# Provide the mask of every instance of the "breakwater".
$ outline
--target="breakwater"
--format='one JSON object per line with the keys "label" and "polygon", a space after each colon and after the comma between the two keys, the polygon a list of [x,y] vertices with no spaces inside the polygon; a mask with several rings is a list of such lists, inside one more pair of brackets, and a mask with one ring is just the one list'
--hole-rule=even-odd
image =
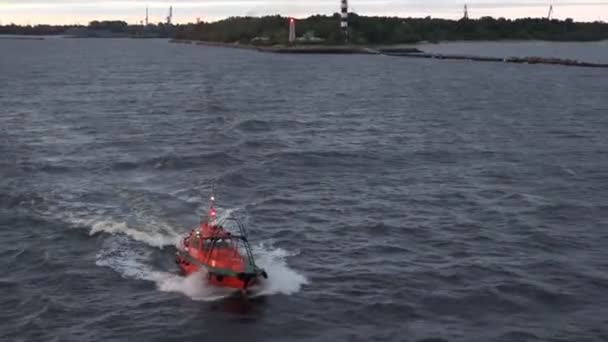
{"label": "breakwater", "polygon": [[422,53],[424,52],[416,48],[406,47],[392,47],[388,48],[378,47],[354,46],[325,45],[281,46],[259,46],[246,44],[213,42],[204,41],[184,40],[175,39],[170,41],[176,43],[209,46],[217,47],[234,48],[252,50],[263,52],[285,54],[362,54],[375,55],[391,53],[399,54],[416,53]]}
{"label": "breakwater", "polygon": [[169,41],[173,43],[183,44],[200,45],[216,47],[233,48],[252,50],[257,50],[256,46],[246,44],[232,43],[213,42],[205,41],[186,40],[178,39],[173,39]]}
{"label": "breakwater", "polygon": [[247,44],[214,42],[203,41],[172,39],[171,43],[187,44],[209,46],[216,47],[233,48],[251,50],[262,52],[289,54],[379,54],[373,50],[360,47],[328,46],[297,46],[293,47],[287,46],[259,46]]}
{"label": "breakwater", "polygon": [[608,68],[608,64],[582,62],[577,60],[556,58],[534,57],[508,57],[504,58],[469,55],[447,54],[417,53],[384,53],[385,55],[399,57],[422,58],[446,60],[465,60],[483,62],[497,62],[521,64],[540,64],[555,65],[570,66],[585,67]]}
{"label": "breakwater", "polygon": [[201,41],[183,40],[172,40],[171,42],[176,43],[189,44],[242,49],[253,50],[261,52],[285,54],[354,54],[383,55],[397,57],[419,58],[445,60],[465,60],[483,62],[510,63],[519,64],[542,64],[581,67],[608,68],[608,64],[585,62],[571,59],[567,59],[540,57],[491,57],[472,55],[448,54],[427,53],[417,48],[407,47],[384,47],[348,46],[326,46],[322,45],[300,46],[258,46],[246,44],[232,43],[225,43]]}

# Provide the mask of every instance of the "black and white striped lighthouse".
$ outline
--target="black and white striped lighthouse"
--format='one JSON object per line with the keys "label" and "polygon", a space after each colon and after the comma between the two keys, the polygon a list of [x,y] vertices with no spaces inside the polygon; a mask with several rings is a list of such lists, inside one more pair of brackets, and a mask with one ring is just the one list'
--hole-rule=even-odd
{"label": "black and white striped lighthouse", "polygon": [[348,18],[348,0],[341,0],[341,27],[345,41],[345,43],[349,43],[349,39]]}

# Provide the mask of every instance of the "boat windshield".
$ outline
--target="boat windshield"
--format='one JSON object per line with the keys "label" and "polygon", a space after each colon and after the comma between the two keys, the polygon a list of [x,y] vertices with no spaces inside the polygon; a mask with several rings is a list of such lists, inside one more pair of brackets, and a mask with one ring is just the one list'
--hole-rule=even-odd
{"label": "boat windshield", "polygon": [[215,247],[218,248],[230,248],[232,245],[232,240],[230,239],[218,239],[215,244]]}
{"label": "boat windshield", "polygon": [[[231,248],[235,245],[233,245],[233,240],[231,239],[220,239],[222,238],[214,240],[212,239],[204,239],[203,241],[202,248],[206,250],[211,249],[216,249]],[[198,247],[198,238],[197,240],[193,239],[192,243],[197,245]]]}

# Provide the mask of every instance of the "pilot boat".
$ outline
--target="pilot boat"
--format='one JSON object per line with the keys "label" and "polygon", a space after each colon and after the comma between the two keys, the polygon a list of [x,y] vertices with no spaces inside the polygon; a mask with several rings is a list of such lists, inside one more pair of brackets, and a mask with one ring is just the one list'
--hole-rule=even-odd
{"label": "pilot boat", "polygon": [[181,242],[177,252],[175,261],[186,276],[198,272],[203,271],[209,284],[218,287],[236,289],[245,292],[251,287],[260,283],[261,278],[269,278],[265,270],[256,265],[248,239],[247,231],[242,223],[234,217],[230,216],[218,220],[215,204],[215,197],[211,196],[208,214],[197,228],[192,230]]}

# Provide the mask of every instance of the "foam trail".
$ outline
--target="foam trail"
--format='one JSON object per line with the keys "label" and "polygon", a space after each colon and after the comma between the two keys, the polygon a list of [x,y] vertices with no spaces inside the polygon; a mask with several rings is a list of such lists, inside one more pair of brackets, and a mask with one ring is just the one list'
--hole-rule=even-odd
{"label": "foam trail", "polygon": [[157,270],[150,266],[149,261],[151,253],[135,246],[133,242],[124,237],[116,236],[105,241],[102,250],[96,255],[96,265],[113,269],[125,278],[144,280],[154,282],[159,290],[165,292],[174,292],[181,293],[194,300],[205,301],[213,301],[227,296],[231,293],[207,285],[204,273],[196,273],[187,277],[183,277],[174,273]]}
{"label": "foam trail", "polygon": [[90,228],[89,235],[93,236],[99,233],[105,233],[113,235],[125,235],[137,241],[142,242],[152,247],[161,248],[168,246],[176,246],[180,240],[180,234],[171,227],[149,218],[146,223],[141,223],[147,228],[139,228],[131,227],[124,221],[118,221],[106,218],[98,217],[86,219],[69,216],[65,219],[73,225],[79,227],[85,227]]}
{"label": "foam trail", "polygon": [[[98,254],[96,264],[100,266],[109,267],[127,278],[143,280],[154,282],[160,291],[180,293],[194,300],[209,301],[220,299],[230,295],[234,291],[215,287],[208,285],[203,272],[184,277],[172,272],[155,269],[151,264],[152,255],[154,251],[136,242],[141,242],[148,246],[160,248],[177,244],[182,237],[171,228],[153,220],[146,221],[153,221],[146,230],[129,227],[126,222],[107,220],[74,220],[74,223],[91,227],[90,234],[107,233],[112,235],[104,241],[104,245]],[[253,247],[253,253],[257,264],[266,270],[269,278],[262,280],[261,284],[253,288],[254,296],[281,294],[288,295],[296,293],[301,290],[302,286],[310,283],[306,277],[289,267],[286,258],[297,255],[280,248],[260,244]],[[222,210],[219,219],[229,216],[238,208]]]}
{"label": "foam trail", "polygon": [[180,238],[177,234],[172,234],[168,235],[157,232],[144,231],[128,227],[126,223],[122,222],[100,221],[93,224],[89,234],[92,236],[98,233],[103,232],[108,233],[113,235],[118,234],[123,234],[128,236],[137,241],[142,242],[153,247],[161,248],[167,246],[177,245]]}
{"label": "foam trail", "polygon": [[[97,256],[96,265],[111,268],[126,278],[144,280],[154,282],[159,291],[180,293],[194,300],[201,301],[214,301],[230,296],[234,290],[218,288],[208,285],[205,279],[206,275],[203,271],[186,277],[173,273],[154,269],[150,264],[151,251],[147,251],[137,247],[134,242],[123,236],[114,236],[104,242],[104,246]],[[279,248],[274,249],[263,245],[254,247],[254,253],[257,259],[258,264],[267,271],[269,278],[253,288],[253,296],[259,296],[281,294],[290,295],[300,291],[302,286],[309,283],[307,278],[286,265],[285,257],[296,255]]]}

